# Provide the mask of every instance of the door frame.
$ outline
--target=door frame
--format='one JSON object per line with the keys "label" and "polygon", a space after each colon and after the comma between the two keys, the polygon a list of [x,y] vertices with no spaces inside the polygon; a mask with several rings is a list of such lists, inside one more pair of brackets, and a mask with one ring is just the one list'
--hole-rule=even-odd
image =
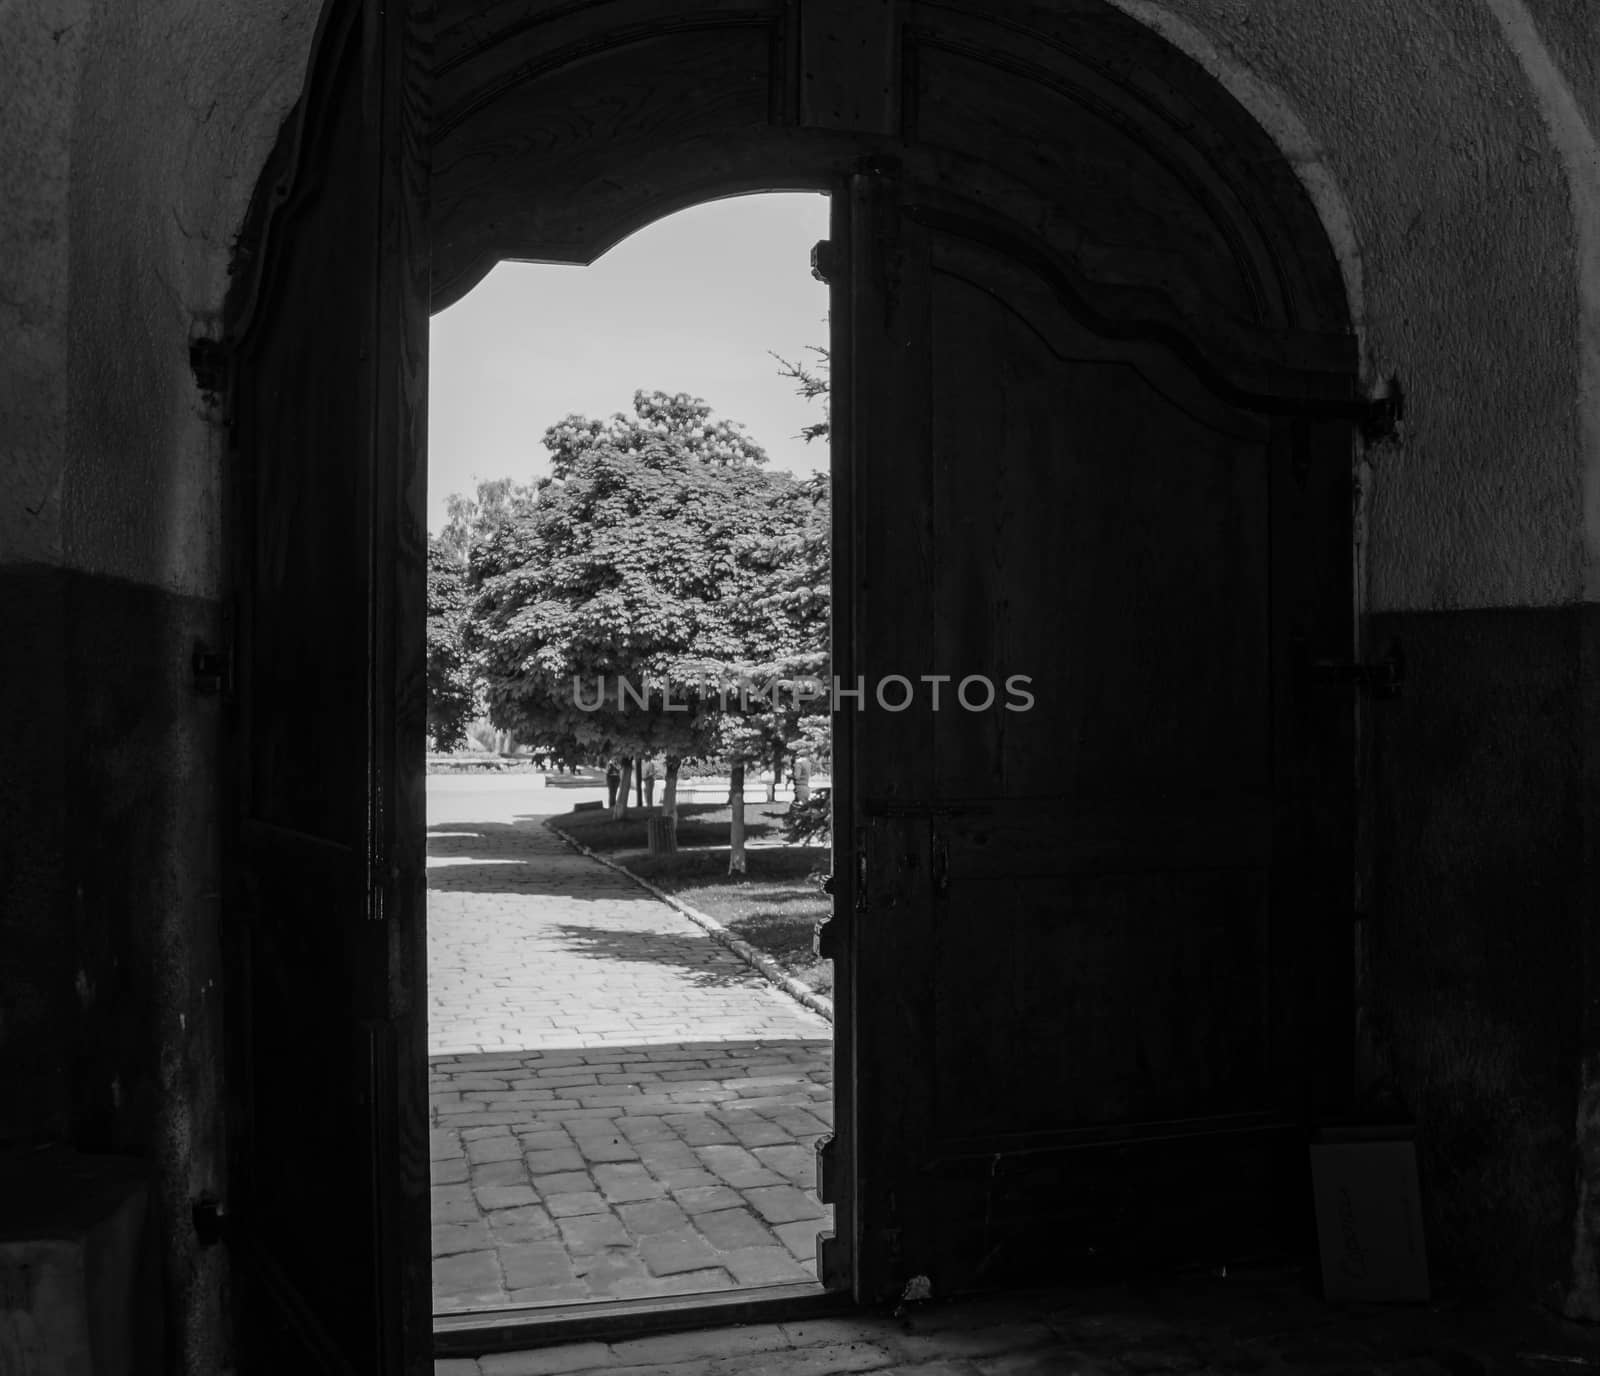
{"label": "door frame", "polygon": [[[854,993],[848,949],[835,951],[832,1028],[834,1123],[827,1139],[831,1188],[825,1201],[834,1207],[832,1241],[825,1263],[820,1245],[818,1283],[749,1287],[741,1290],[635,1300],[585,1300],[545,1307],[434,1314],[435,1353],[439,1357],[466,1357],[598,1339],[825,1316],[849,1311],[863,1300],[856,1283],[856,1257],[853,1019]],[[778,166],[766,176],[743,176],[667,197],[640,218],[609,224],[581,256],[555,258],[552,250],[529,242],[530,259],[590,266],[624,238],[663,218],[698,205],[745,195],[804,193],[828,196],[831,206],[848,193],[848,171],[831,156]],[[830,577],[833,673],[842,680],[853,661],[849,616],[851,518],[849,448],[841,438],[839,394],[830,391],[829,469],[832,537]],[[852,714],[835,710],[832,775],[834,914],[851,905],[853,850],[840,843],[852,833],[837,826],[853,787]],[[466,294],[502,259],[496,258],[463,287],[457,278],[444,299],[435,294],[435,314]],[[824,277],[830,289],[830,317],[843,317],[832,301],[838,284]],[[839,330],[830,331],[830,350],[839,348]],[[822,277],[821,255],[815,270]]]}

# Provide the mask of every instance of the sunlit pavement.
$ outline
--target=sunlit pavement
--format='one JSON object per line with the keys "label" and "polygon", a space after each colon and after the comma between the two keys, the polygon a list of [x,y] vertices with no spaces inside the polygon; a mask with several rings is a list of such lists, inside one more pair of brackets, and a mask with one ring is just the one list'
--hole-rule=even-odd
{"label": "sunlit pavement", "polygon": [[829,1214],[813,1194],[815,1143],[831,1122],[831,1027],[772,987],[686,918],[613,871],[572,851],[542,826],[542,817],[605,794],[558,777],[436,775],[429,778],[429,980],[435,1303],[439,1309],[708,1292],[813,1277],[815,1236]]}

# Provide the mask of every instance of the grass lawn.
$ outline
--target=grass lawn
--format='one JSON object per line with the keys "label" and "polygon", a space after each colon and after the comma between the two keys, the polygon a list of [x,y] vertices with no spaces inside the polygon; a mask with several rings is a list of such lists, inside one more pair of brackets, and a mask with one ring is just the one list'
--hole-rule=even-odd
{"label": "grass lawn", "polygon": [[[634,808],[624,821],[613,821],[602,811],[566,813],[552,819],[556,825],[593,850],[607,856],[664,891],[712,917],[819,993],[832,994],[832,962],[817,959],[812,950],[814,924],[830,915],[832,901],[818,886],[831,865],[829,847],[774,844],[748,846],[746,851],[747,873],[741,877],[727,874],[731,813],[725,804],[679,804],[678,854],[654,857],[647,852],[645,812]],[[747,840],[782,841],[781,819],[788,803],[746,802]]]}

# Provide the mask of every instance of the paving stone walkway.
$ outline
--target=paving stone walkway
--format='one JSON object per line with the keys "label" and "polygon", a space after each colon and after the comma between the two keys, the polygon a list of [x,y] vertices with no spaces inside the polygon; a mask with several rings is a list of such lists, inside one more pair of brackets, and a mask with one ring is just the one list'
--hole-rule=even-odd
{"label": "paving stone walkway", "polygon": [[831,1026],[779,992],[677,911],[559,841],[540,820],[588,795],[505,780],[429,781],[429,975],[435,1307],[442,1310],[705,1292],[815,1278],[815,1235],[830,1222],[814,1191],[814,1144],[831,1122]]}

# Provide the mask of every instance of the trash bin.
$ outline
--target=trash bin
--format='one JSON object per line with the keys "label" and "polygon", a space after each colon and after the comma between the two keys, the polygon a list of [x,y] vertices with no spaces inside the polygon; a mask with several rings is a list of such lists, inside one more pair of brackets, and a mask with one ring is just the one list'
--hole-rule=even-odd
{"label": "trash bin", "polygon": [[647,818],[648,849],[650,854],[670,854],[676,851],[674,819],[660,815],[653,815]]}

